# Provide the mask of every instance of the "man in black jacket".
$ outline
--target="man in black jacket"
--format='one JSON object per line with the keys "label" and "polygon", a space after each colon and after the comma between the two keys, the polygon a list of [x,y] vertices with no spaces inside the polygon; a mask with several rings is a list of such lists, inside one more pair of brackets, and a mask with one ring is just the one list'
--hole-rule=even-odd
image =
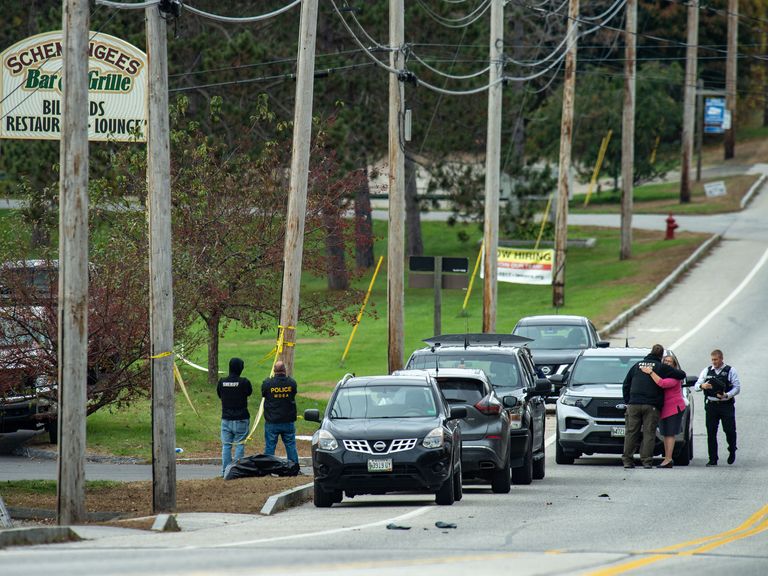
{"label": "man in black jacket", "polygon": [[282,437],[285,446],[287,459],[297,463],[299,460],[296,448],[295,431],[295,422],[297,418],[297,409],[295,399],[297,388],[297,384],[295,380],[286,374],[285,364],[281,361],[276,361],[274,368],[274,376],[263,381],[262,386],[262,395],[265,400],[264,412],[265,424],[265,454],[274,455],[278,437]]}
{"label": "man in black jacket", "polygon": [[659,344],[655,344],[648,355],[630,369],[623,383],[623,396],[626,407],[624,448],[622,458],[625,470],[634,468],[634,455],[636,446],[640,443],[640,457],[644,469],[652,468],[653,455],[660,412],[664,400],[663,389],[656,384],[649,374],[644,373],[640,368],[648,365],[662,378],[685,379],[686,373],[662,362],[664,347]]}
{"label": "man in black jacket", "polygon": [[232,461],[232,447],[235,447],[234,459],[237,460],[243,457],[245,448],[244,443],[249,431],[250,417],[247,406],[248,396],[252,395],[252,386],[250,381],[246,378],[241,377],[244,366],[243,360],[239,358],[231,358],[229,364],[229,375],[219,380],[217,387],[217,394],[222,404],[221,430],[222,452],[222,476],[224,476],[227,467]]}

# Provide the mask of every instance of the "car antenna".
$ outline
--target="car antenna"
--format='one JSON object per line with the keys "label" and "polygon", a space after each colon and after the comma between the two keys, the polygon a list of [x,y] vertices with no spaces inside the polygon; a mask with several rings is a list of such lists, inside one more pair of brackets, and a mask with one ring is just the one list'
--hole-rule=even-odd
{"label": "car antenna", "polygon": [[625,326],[625,348],[628,348],[629,346],[628,339],[629,341],[629,335],[628,337],[629,331],[629,322],[627,322],[627,323]]}
{"label": "car antenna", "polygon": [[437,377],[439,373],[439,355],[435,355],[435,364],[436,362],[435,371],[435,377]]}

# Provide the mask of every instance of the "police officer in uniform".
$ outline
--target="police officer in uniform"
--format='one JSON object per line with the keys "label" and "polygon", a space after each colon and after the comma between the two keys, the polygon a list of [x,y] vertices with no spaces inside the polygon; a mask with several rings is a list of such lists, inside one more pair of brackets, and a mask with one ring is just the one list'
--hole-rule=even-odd
{"label": "police officer in uniform", "polygon": [[724,363],[722,350],[716,349],[711,352],[711,365],[703,369],[693,389],[705,392],[705,402],[706,424],[708,442],[708,454],[709,460],[706,466],[716,466],[718,462],[718,446],[717,439],[718,429],[721,421],[725,433],[729,451],[728,464],[733,464],[736,458],[737,440],[734,397],[740,392],[740,380],[734,368]]}
{"label": "police officer in uniform", "polygon": [[219,380],[217,387],[217,394],[221,401],[222,406],[221,427],[222,457],[222,476],[224,476],[227,468],[232,462],[232,450],[234,446],[234,461],[243,457],[245,447],[244,442],[248,434],[250,419],[247,404],[248,398],[252,393],[252,386],[249,380],[241,376],[244,366],[243,360],[239,358],[231,358],[229,364],[229,375]]}
{"label": "police officer in uniform", "polygon": [[274,455],[278,437],[282,437],[285,446],[287,459],[298,464],[299,460],[296,448],[295,429],[295,422],[297,418],[297,409],[295,399],[297,388],[297,384],[295,380],[286,374],[285,364],[281,361],[276,361],[274,368],[274,376],[263,381],[262,386],[262,395],[265,400],[264,412],[265,424],[265,454]]}

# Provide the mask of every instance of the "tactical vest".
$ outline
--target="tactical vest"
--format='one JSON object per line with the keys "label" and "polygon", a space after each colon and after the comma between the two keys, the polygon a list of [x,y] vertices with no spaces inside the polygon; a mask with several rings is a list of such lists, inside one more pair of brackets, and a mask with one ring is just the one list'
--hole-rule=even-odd
{"label": "tactical vest", "polygon": [[[724,388],[724,392],[729,392],[733,387],[730,381],[730,377],[729,376],[731,368],[728,364],[722,366],[719,376],[715,371],[713,367],[709,366],[707,373],[707,379],[716,379],[722,383]],[[703,390],[705,397],[717,397],[717,390]]]}

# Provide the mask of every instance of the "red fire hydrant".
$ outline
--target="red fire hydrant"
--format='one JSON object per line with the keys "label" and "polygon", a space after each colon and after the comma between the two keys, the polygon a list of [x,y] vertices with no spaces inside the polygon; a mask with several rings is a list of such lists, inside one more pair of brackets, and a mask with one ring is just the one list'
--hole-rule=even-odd
{"label": "red fire hydrant", "polygon": [[665,240],[670,240],[674,239],[674,230],[679,227],[675,219],[671,213],[666,219],[666,231]]}

